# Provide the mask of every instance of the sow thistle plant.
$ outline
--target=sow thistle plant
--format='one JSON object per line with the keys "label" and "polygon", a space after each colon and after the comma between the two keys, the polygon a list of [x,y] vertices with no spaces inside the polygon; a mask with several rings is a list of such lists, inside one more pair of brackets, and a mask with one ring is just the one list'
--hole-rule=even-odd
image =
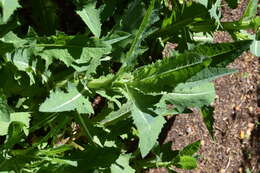
{"label": "sow thistle plant", "polygon": [[[103,172],[122,173],[141,172],[146,169],[164,167],[173,173],[175,168],[190,169],[196,168],[197,151],[200,147],[200,141],[196,141],[177,151],[171,150],[171,142],[165,143],[158,142],[159,136],[167,122],[165,117],[192,112],[190,108],[199,108],[211,136],[213,132],[213,108],[209,106],[214,100],[215,94],[213,79],[236,72],[236,70],[225,67],[250,47],[252,52],[259,56],[257,36],[248,34],[241,30],[252,29],[258,32],[260,20],[256,15],[257,0],[250,0],[242,18],[234,22],[221,22],[220,0],[212,1],[164,1],[156,0],[144,1],[140,0],[128,1],[95,1],[73,0],[62,3],[50,0],[33,1],[15,0],[0,0],[1,6],[0,37],[0,57],[0,171],[29,172]],[[217,30],[227,31],[232,35],[234,42],[217,44],[211,43],[212,33]],[[162,58],[162,52],[168,41],[179,46],[171,51],[172,56]],[[235,8],[238,1],[228,1],[230,7]]]}

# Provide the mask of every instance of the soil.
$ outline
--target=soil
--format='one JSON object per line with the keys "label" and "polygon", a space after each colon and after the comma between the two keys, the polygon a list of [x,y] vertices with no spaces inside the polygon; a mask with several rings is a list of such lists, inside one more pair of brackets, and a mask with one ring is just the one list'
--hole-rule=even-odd
{"label": "soil", "polygon": [[[185,171],[176,169],[177,172],[184,173],[256,173],[260,173],[260,87],[260,83],[259,58],[253,56],[252,54],[245,52],[228,67],[238,69],[237,73],[221,78],[215,81],[216,95],[214,117],[215,121],[214,126],[214,132],[215,140],[212,140],[208,132],[198,111],[194,111],[194,113],[186,115],[180,115],[176,116],[172,123],[172,127],[168,132],[165,142],[169,141],[173,141],[172,149],[180,149],[189,144],[200,139],[202,145],[199,153],[201,156],[198,161],[198,168],[191,171]],[[223,3],[223,17],[222,21],[232,21],[239,20],[247,3],[247,0],[241,0],[237,9],[229,9],[225,3]],[[224,32],[217,32],[215,35],[215,42],[224,42],[231,41],[231,38],[229,34]],[[149,171],[151,173],[159,173],[168,172],[164,169],[154,169]]]}

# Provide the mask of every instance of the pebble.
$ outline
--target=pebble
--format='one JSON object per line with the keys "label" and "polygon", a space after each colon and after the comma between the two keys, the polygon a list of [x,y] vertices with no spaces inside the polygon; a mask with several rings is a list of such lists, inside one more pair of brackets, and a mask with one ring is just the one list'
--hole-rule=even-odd
{"label": "pebble", "polygon": [[245,137],[245,132],[242,130],[240,133],[240,139],[244,139]]}
{"label": "pebble", "polygon": [[186,129],[186,133],[189,134],[192,132],[192,131],[191,127],[189,127]]}

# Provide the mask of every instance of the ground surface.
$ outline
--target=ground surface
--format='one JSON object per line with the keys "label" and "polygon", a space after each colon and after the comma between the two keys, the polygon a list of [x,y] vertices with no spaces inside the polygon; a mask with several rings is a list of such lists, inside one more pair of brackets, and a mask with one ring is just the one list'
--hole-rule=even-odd
{"label": "ground surface", "polygon": [[[239,72],[219,79],[215,81],[216,87],[216,92],[217,96],[214,105],[215,106],[214,117],[215,121],[214,128],[215,142],[211,139],[205,126],[198,112],[195,111],[193,114],[185,115],[178,115],[174,120],[173,118],[172,127],[168,132],[166,139],[166,141],[173,141],[172,149],[179,149],[197,140],[201,140],[202,146],[199,152],[201,156],[197,170],[187,171],[182,171],[178,170],[178,172],[189,173],[243,173],[249,171],[252,173],[260,173],[260,99],[256,96],[260,97],[260,82],[259,59],[246,52],[233,63],[229,67],[239,69]],[[242,0],[238,8],[234,10],[227,8],[225,5],[222,10],[224,15],[223,21],[231,21],[238,20],[242,14],[247,0]],[[219,32],[215,34],[215,42],[231,41],[230,37],[227,33]],[[153,173],[159,173],[168,172],[163,169],[155,169],[148,172]]]}

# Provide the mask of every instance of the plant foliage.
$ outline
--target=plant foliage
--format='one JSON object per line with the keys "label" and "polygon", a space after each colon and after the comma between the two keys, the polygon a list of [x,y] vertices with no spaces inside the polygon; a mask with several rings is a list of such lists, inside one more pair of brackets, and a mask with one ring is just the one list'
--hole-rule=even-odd
{"label": "plant foliage", "polygon": [[[257,0],[250,0],[242,18],[234,22],[221,22],[220,1],[198,0],[194,1],[168,0],[101,1],[71,0],[41,0],[36,2],[31,0],[0,0],[1,11],[0,16],[0,120],[0,171],[31,172],[98,172],[127,173],[140,172],[146,169],[164,167],[173,173],[175,168],[190,169],[196,168],[196,153],[201,145],[199,140],[178,151],[171,151],[171,143],[161,143],[160,135],[167,122],[165,116],[173,116],[178,114],[191,112],[190,108],[200,109],[207,128],[213,136],[213,108],[209,106],[215,100],[214,79],[237,71],[225,67],[242,53],[250,48],[253,53],[259,56],[259,32],[254,36],[242,30],[249,29],[258,30],[260,25],[259,17],[255,17]],[[230,33],[235,40],[231,43],[212,43],[212,32],[222,30]],[[163,56],[162,51],[169,41],[178,46],[171,50],[170,56]],[[238,2],[233,0],[228,0],[229,7],[235,8]]]}

